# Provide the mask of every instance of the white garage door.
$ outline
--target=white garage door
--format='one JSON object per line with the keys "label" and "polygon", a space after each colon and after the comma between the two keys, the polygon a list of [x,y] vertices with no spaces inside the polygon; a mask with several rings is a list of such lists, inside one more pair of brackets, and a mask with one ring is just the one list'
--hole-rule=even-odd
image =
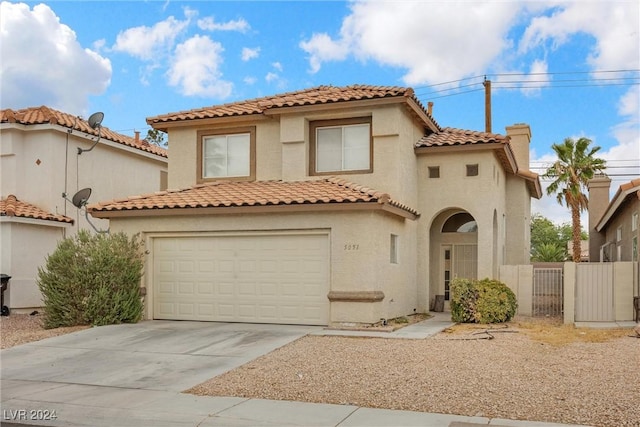
{"label": "white garage door", "polygon": [[328,325],[329,303],[327,296],[329,289],[328,234],[279,234],[274,235],[193,236],[153,238],[153,311],[155,319],[193,320],[263,323]]}

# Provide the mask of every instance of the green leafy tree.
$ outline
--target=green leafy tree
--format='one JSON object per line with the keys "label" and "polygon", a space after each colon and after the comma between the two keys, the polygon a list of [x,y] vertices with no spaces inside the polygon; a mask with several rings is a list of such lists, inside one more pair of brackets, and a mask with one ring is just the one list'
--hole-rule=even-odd
{"label": "green leafy tree", "polygon": [[[538,262],[561,262],[568,259],[568,252],[567,250],[568,242],[572,240],[572,227],[570,223],[565,223],[558,225],[540,214],[537,213],[532,216],[531,223],[531,261]],[[581,230],[581,240],[588,240],[587,231]]]}
{"label": "green leafy tree", "polygon": [[555,194],[559,204],[567,206],[571,212],[572,221],[573,261],[580,262],[581,248],[581,232],[580,213],[588,208],[588,199],[585,193],[587,183],[595,174],[603,171],[606,167],[606,161],[594,155],[601,149],[598,145],[590,149],[591,139],[581,137],[576,141],[571,138],[566,138],[562,144],[553,144],[552,147],[558,158],[546,171],[543,177],[553,180],[547,189],[547,195]]}
{"label": "green leafy tree", "polygon": [[165,140],[166,134],[159,130],[153,128],[148,130],[145,140],[150,143],[166,148],[168,144]]}

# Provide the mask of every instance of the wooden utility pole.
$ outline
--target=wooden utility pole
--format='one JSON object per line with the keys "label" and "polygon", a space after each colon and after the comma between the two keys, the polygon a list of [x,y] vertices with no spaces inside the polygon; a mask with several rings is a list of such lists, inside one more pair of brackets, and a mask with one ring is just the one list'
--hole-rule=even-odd
{"label": "wooden utility pole", "polygon": [[485,89],[485,132],[490,133],[492,132],[491,95],[491,81],[486,79],[486,75],[484,80],[483,85]]}

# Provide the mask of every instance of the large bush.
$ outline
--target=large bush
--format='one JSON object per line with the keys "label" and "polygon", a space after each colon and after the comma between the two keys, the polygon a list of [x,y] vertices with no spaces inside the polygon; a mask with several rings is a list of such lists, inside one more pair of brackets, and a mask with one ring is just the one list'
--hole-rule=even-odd
{"label": "large bush", "polygon": [[514,293],[504,284],[496,280],[486,279],[481,280],[455,279],[450,283],[451,295],[451,312],[453,321],[463,323],[496,323],[509,321],[515,314],[517,307],[517,301]]}
{"label": "large bush", "polygon": [[44,268],[38,268],[38,285],[43,296],[45,307],[44,327],[49,328],[89,324],[95,326],[120,323],[135,323],[141,319],[143,311],[143,303],[140,296],[140,282],[142,275],[144,251],[139,236],[129,237],[123,233],[109,234],[92,234],[82,229],[75,237],[67,238],[61,241],[55,251],[47,257]]}

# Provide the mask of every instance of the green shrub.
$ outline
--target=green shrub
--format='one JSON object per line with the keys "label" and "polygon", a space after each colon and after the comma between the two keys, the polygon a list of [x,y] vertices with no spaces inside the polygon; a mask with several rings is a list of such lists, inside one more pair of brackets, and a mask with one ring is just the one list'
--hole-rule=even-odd
{"label": "green shrub", "polygon": [[451,312],[453,321],[463,323],[496,323],[509,321],[515,314],[517,307],[517,301],[514,293],[504,283],[486,278],[482,280],[456,279],[450,283],[451,297]]}
{"label": "green shrub", "polygon": [[130,238],[123,233],[109,234],[92,234],[82,229],[76,236],[62,240],[55,251],[47,257],[44,267],[38,269],[38,285],[42,294],[45,307],[44,327],[49,328],[89,324],[96,326],[119,323],[134,323],[142,319],[143,307],[139,288],[142,275],[144,254],[143,245],[138,236]]}

